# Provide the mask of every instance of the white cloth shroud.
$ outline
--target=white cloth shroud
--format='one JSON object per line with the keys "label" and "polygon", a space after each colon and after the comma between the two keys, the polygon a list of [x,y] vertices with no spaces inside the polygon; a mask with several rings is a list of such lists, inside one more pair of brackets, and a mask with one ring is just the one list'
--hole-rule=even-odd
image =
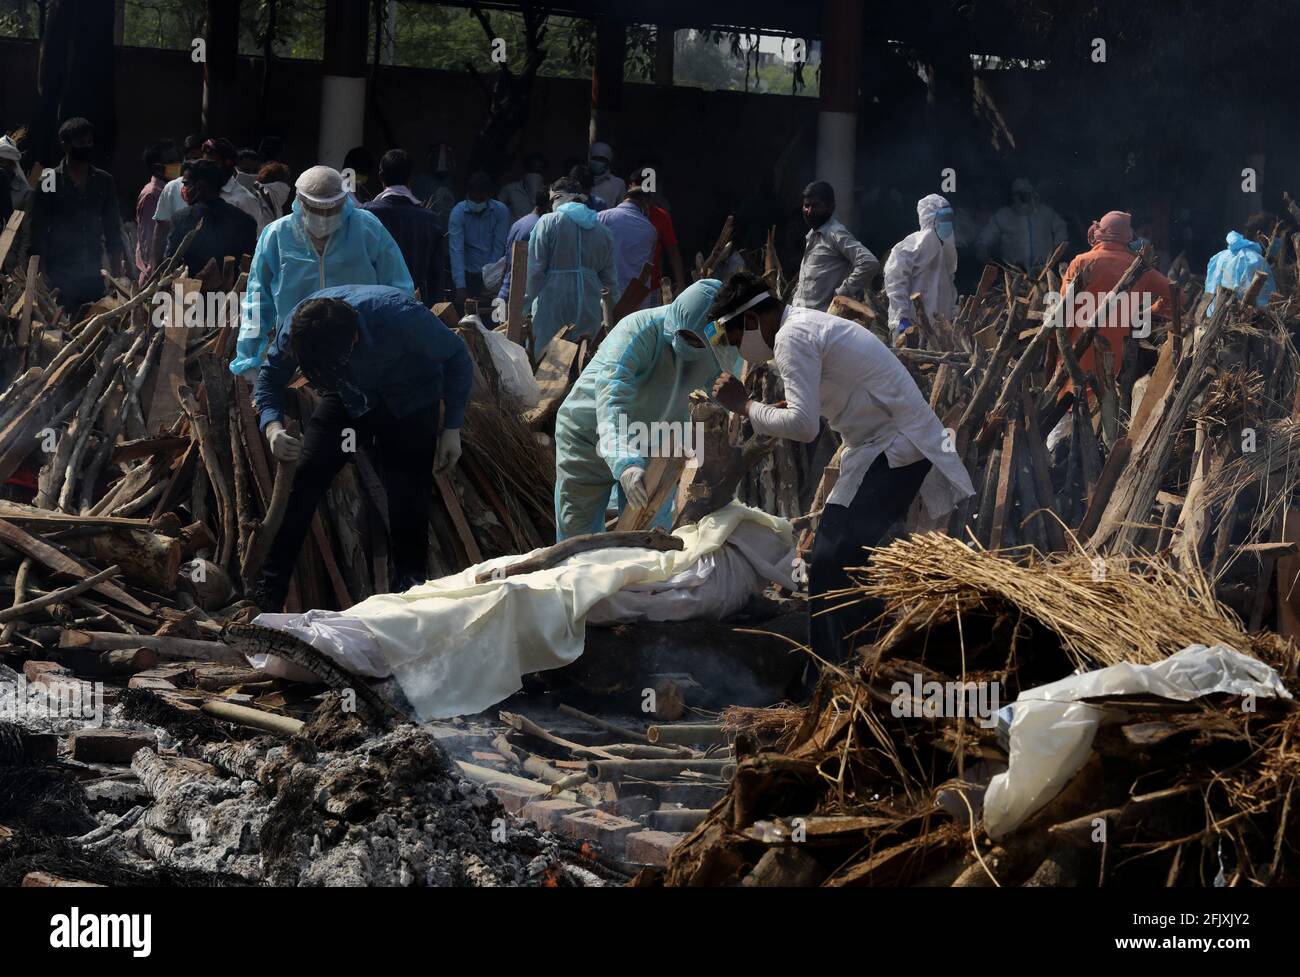
{"label": "white cloth shroud", "polygon": [[[344,612],[312,611],[300,615],[262,614],[253,622],[293,633],[353,673],[374,678],[394,676],[421,722],[477,713],[519,690],[523,674],[569,665],[583,653],[586,624],[727,617],[771,580],[796,590],[791,574],[795,546],[789,522],[734,502],[694,524],[674,531],[684,541],[684,550],[663,552],[641,548],[614,547],[577,554],[555,568],[476,584],[476,575],[522,561],[532,554],[501,556],[399,594],[376,595]],[[296,665],[268,656],[252,656],[249,664],[278,676],[305,681],[311,677]]]}
{"label": "white cloth shroud", "polygon": [[1016,830],[1027,818],[1058,794],[1087,760],[1097,730],[1112,710],[1077,700],[1101,696],[1148,694],[1178,701],[1188,701],[1214,693],[1292,698],[1274,668],[1225,646],[1192,645],[1151,666],[1125,663],[1075,675],[1023,692],[1011,707],[1009,769],[991,779],[984,801],[984,826],[991,838],[999,839]]}

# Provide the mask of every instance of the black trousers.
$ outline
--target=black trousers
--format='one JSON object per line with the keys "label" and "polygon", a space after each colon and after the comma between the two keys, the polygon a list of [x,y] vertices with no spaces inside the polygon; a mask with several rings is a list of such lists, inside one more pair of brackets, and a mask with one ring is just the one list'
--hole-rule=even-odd
{"label": "black trousers", "polygon": [[335,475],[361,446],[377,448],[379,474],[387,495],[390,523],[390,547],[397,581],[406,584],[427,578],[428,522],[439,417],[439,402],[397,420],[385,406],[378,404],[358,419],[349,416],[338,394],[326,394],[320,401],[305,430],[303,448],[281,526],[272,543],[256,591],[257,602],[264,612],[282,609],[291,576],[316,508]]}
{"label": "black trousers", "polygon": [[860,600],[828,613],[818,613],[845,601],[843,597],[822,598],[822,595],[851,586],[845,567],[865,567],[868,558],[863,548],[877,545],[893,523],[905,516],[932,464],[927,460],[891,469],[883,452],[866,472],[857,492],[849,506],[826,505],[816,531],[808,575],[811,649],[819,657],[836,664],[844,662],[852,651],[852,641],[846,637],[861,628],[881,612],[880,602]]}

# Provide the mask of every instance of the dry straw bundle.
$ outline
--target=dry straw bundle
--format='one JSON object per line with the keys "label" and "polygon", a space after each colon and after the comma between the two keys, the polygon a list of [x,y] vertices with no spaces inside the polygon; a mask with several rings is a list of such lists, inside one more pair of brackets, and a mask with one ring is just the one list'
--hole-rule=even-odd
{"label": "dry straw bundle", "polygon": [[1089,669],[1125,662],[1154,663],[1191,644],[1224,644],[1279,666],[1286,655],[1272,636],[1249,635],[1229,610],[1213,598],[1211,585],[1198,570],[1175,570],[1161,560],[1143,557],[1098,557],[1080,553],[1042,557],[1030,551],[1020,563],[1006,558],[1006,554],[977,549],[941,533],[928,533],[897,541],[875,551],[858,595],[883,600],[888,613],[899,620],[882,641],[887,648],[898,633],[953,620],[960,615],[995,610],[998,604],[1010,605],[1057,634],[1074,667]]}

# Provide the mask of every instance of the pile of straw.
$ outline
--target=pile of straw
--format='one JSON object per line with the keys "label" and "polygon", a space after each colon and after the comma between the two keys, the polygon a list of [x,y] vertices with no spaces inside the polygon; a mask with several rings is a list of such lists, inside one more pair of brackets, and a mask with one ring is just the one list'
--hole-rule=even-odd
{"label": "pile of straw", "polygon": [[898,619],[881,643],[888,647],[899,633],[954,620],[959,616],[1011,606],[1059,636],[1063,649],[1076,668],[1092,669],[1122,662],[1154,663],[1191,644],[1224,644],[1279,666],[1290,656],[1273,635],[1249,635],[1231,611],[1216,600],[1209,581],[1196,570],[1175,570],[1158,558],[1113,556],[1101,557],[1080,553],[1042,558],[1031,552],[1019,563],[991,551],[979,550],[941,533],[927,533],[900,540],[875,551],[857,595],[884,600],[886,613]]}

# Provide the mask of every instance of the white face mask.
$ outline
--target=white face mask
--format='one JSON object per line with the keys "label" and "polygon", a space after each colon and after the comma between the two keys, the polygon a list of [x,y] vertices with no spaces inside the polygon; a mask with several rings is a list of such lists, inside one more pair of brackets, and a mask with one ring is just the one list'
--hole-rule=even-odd
{"label": "white face mask", "polygon": [[308,233],[319,239],[328,237],[339,227],[343,214],[341,208],[329,214],[318,214],[304,208],[302,215],[304,225]]}
{"label": "white face mask", "polygon": [[761,328],[745,328],[739,350],[741,357],[746,361],[753,364],[761,364],[770,361],[774,355],[774,350],[767,344],[762,335]]}

